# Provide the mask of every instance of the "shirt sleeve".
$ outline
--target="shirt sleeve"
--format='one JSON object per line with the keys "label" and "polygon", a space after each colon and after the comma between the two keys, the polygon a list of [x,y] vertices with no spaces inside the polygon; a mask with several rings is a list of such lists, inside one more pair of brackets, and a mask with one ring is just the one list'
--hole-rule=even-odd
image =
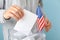
{"label": "shirt sleeve", "polygon": [[5,11],[6,10],[0,10],[0,23],[4,23],[4,20],[3,15]]}
{"label": "shirt sleeve", "polygon": [[13,0],[12,3],[12,5],[16,5],[21,7],[24,8],[26,7],[26,0]]}

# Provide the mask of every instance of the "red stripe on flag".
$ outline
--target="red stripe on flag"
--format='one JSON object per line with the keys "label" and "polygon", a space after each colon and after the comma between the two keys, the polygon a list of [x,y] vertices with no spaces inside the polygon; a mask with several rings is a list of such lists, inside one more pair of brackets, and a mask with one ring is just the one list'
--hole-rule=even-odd
{"label": "red stripe on flag", "polygon": [[39,22],[39,28],[41,31],[44,25],[44,17],[42,15],[41,19],[42,18],[41,20],[43,21]]}
{"label": "red stripe on flag", "polygon": [[44,26],[45,23],[43,22],[40,28],[40,30],[42,30]]}
{"label": "red stripe on flag", "polygon": [[39,21],[39,26],[41,26],[44,21],[44,20],[43,16],[40,22]]}
{"label": "red stripe on flag", "polygon": [[38,29],[41,31],[42,30],[46,23],[43,15],[40,19],[38,18],[37,17],[37,21]]}

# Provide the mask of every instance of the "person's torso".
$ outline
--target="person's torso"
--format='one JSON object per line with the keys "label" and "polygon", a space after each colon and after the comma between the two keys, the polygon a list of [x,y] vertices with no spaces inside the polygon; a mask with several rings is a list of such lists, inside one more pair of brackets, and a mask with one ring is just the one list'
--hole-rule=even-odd
{"label": "person's torso", "polygon": [[[39,0],[5,0],[5,9],[7,9],[14,4],[18,5],[18,6],[22,7],[23,9],[26,9],[34,13],[36,13],[36,9],[38,5],[38,2]],[[13,19],[12,18],[10,20],[5,20],[5,23],[3,24],[3,31],[5,31],[6,32],[7,31],[7,33],[9,32],[7,30],[14,27],[16,23],[16,20]],[[36,33],[37,32],[37,30],[35,30],[36,29],[36,25],[34,25],[34,27],[32,28],[33,31],[31,32]],[[8,34],[6,36],[8,35]],[[5,29],[5,30],[4,29]],[[7,29],[7,30],[6,29]]]}
{"label": "person's torso", "polygon": [[6,2],[5,7],[7,10],[11,5],[15,4],[19,6],[28,10],[35,13],[37,5],[38,5],[38,1],[40,0],[6,0],[5,4]]}

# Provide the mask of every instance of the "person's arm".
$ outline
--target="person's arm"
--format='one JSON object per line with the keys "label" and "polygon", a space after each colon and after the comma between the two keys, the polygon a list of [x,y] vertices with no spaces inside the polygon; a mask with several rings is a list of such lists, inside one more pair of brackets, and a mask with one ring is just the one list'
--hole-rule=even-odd
{"label": "person's arm", "polygon": [[9,20],[11,18],[15,19],[17,21],[23,17],[24,16],[24,12],[23,9],[15,5],[12,5],[10,8],[5,11],[3,15],[4,19]]}
{"label": "person's arm", "polygon": [[6,10],[0,10],[0,23],[4,23],[4,20],[3,15],[5,11]]}

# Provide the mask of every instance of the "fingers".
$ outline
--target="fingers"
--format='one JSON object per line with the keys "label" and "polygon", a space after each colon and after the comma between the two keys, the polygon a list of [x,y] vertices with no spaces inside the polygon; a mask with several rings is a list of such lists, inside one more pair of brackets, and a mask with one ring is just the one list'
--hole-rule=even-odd
{"label": "fingers", "polygon": [[10,13],[14,15],[19,19],[20,18],[19,11],[16,11],[18,10],[12,7],[9,11]]}
{"label": "fingers", "polygon": [[14,5],[12,6],[4,13],[4,17],[8,19],[9,18],[13,18],[17,20],[21,19],[24,15],[23,9]]}
{"label": "fingers", "polygon": [[12,19],[13,18],[18,21],[19,19],[20,18],[16,17],[17,16],[12,13],[13,12],[8,12],[11,14],[9,15]]}
{"label": "fingers", "polygon": [[46,32],[48,32],[50,28],[49,27],[51,26],[46,27],[48,26],[45,27]]}
{"label": "fingers", "polygon": [[49,29],[45,27],[45,31],[48,32],[49,30]]}
{"label": "fingers", "polygon": [[10,15],[6,13],[10,13],[5,11],[4,15],[3,16],[6,20],[11,18],[7,15]]}
{"label": "fingers", "polygon": [[47,19],[46,18],[47,25],[45,27],[46,32],[48,32],[50,30],[51,26],[51,24],[49,20]]}
{"label": "fingers", "polygon": [[25,15],[24,14],[23,9],[15,5],[12,6],[17,9],[19,12],[19,14],[21,17]]}

